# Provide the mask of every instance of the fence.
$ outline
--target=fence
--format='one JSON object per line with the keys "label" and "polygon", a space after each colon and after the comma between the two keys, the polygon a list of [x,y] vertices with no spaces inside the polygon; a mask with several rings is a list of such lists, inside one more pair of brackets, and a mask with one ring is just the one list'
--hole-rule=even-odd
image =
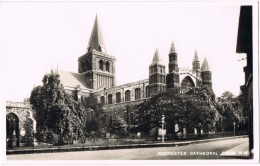
{"label": "fence", "polygon": [[[35,142],[35,145],[32,147],[15,147],[12,149],[27,149],[40,148],[44,149],[45,148],[60,147],[64,148],[68,147],[82,147],[103,146],[121,145],[142,144],[150,144],[161,143],[160,137],[147,137],[143,138],[129,138],[131,139],[123,138],[107,138],[109,139],[101,138],[88,138],[83,141],[74,141],[73,144],[68,144],[59,146],[55,146],[51,144],[43,143],[39,142]],[[175,142],[180,142],[190,140],[199,140],[216,138],[220,138],[234,136],[246,135],[249,134],[245,131],[236,131],[235,133],[233,132],[214,132],[198,134],[189,134],[182,138],[174,138],[170,135],[166,135],[165,140],[166,143]]]}

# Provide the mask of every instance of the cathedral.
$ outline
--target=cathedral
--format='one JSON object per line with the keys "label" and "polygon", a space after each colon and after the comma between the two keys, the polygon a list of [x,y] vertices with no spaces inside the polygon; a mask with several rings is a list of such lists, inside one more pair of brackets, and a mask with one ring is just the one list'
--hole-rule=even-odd
{"label": "cathedral", "polygon": [[147,98],[167,88],[172,88],[179,87],[182,93],[188,90],[189,88],[199,86],[202,84],[206,85],[212,88],[211,73],[206,57],[201,65],[196,50],[192,62],[192,69],[183,68],[179,68],[178,63],[178,54],[173,43],[170,45],[168,67],[168,73],[165,72],[166,66],[162,62],[158,49],[157,48],[154,54],[151,63],[147,69],[149,69],[149,74],[148,78],[134,82],[129,83],[122,85],[116,85],[116,77],[115,73],[116,67],[116,57],[112,56],[107,53],[100,25],[96,16],[86,53],[78,58],[78,73],[69,72],[60,70],[58,72],[60,76],[61,83],[67,92],[75,97],[79,101],[86,105],[94,102],[102,104],[104,109],[109,112],[110,116],[120,117],[125,120],[128,125],[134,124],[134,114],[137,108],[137,105]]}
{"label": "cathedral", "polygon": [[[105,122],[107,126],[102,133],[110,132],[108,126],[114,120],[119,120],[124,123],[125,128],[134,124],[135,120],[135,113],[138,108],[138,105],[148,98],[166,89],[178,87],[182,94],[190,88],[204,84],[212,88],[211,73],[207,60],[205,58],[201,66],[196,50],[192,63],[192,69],[190,70],[186,68],[179,68],[178,63],[178,54],[173,43],[171,44],[169,52],[168,73],[166,73],[166,67],[163,63],[158,50],[156,49],[150,65],[146,68],[149,69],[149,76],[145,79],[117,86],[115,73],[116,67],[116,58],[107,53],[101,29],[97,17],[96,17],[87,49],[86,53],[78,58],[78,73],[76,73],[60,70],[57,71],[60,76],[60,81],[66,92],[71,95],[77,100],[87,107],[91,104],[101,104],[105,113],[106,118]],[[29,103],[10,102],[6,102],[6,121],[7,141],[8,147],[23,146],[30,146],[35,144],[35,140],[31,139],[36,130],[35,111],[32,110]],[[27,141],[23,140],[28,137]]]}

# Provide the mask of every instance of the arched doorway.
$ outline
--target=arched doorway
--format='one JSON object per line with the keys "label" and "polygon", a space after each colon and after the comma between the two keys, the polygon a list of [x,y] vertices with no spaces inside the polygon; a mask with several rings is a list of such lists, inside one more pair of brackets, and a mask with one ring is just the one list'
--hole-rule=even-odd
{"label": "arched doorway", "polygon": [[[33,124],[33,120],[30,118],[28,116],[24,122],[23,126],[21,130],[21,133],[20,134],[22,138],[21,137],[21,142],[24,143],[24,146],[33,146],[34,140],[34,135]],[[23,132],[25,133],[22,133]]]}
{"label": "arched doorway", "polygon": [[18,147],[19,145],[19,134],[20,136],[19,129],[19,119],[17,115],[13,113],[10,113],[6,115],[6,135],[7,139],[6,137],[7,145],[9,147]]}

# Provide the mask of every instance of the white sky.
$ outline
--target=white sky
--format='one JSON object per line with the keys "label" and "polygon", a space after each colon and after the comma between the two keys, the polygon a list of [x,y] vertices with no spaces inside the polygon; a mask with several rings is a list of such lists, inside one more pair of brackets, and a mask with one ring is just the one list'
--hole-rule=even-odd
{"label": "white sky", "polygon": [[34,85],[40,85],[43,75],[59,65],[59,69],[75,72],[77,72],[77,59],[86,52],[96,13],[98,14],[100,24],[108,54],[116,57],[116,80],[118,85],[143,79],[148,78],[148,67],[152,60],[156,47],[158,49],[168,72],[168,55],[170,47],[172,41],[174,41],[178,56],[179,67],[191,67],[195,49],[197,49],[199,58],[201,63],[206,56],[212,72],[213,89],[217,96],[220,96],[224,91],[228,90],[237,95],[240,93],[240,85],[244,84],[244,76],[243,67],[246,61],[237,61],[245,56],[236,54],[236,47],[239,13],[241,3],[237,2],[227,3],[207,2],[201,3],[151,2],[138,2],[132,3],[128,2],[101,2],[97,3],[91,2],[78,2],[74,3],[70,2],[39,2],[29,3],[31,2],[9,3],[0,3],[1,70],[2,90],[4,100],[20,101],[29,96]]}

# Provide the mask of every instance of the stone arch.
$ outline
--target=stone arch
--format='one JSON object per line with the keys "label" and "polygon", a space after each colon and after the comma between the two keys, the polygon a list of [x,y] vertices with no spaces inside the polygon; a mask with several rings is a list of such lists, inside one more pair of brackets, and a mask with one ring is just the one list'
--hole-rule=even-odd
{"label": "stone arch", "polygon": [[193,87],[195,87],[195,83],[194,82],[190,76],[186,76],[186,78],[185,76],[181,83],[181,91],[184,92],[185,92],[189,89]]}
{"label": "stone arch", "polygon": [[140,88],[136,88],[135,91],[135,100],[137,100],[141,99],[141,89]]}
{"label": "stone arch", "polygon": [[105,63],[106,69],[107,70],[105,71],[110,72],[110,63],[108,61]]}
{"label": "stone arch", "polygon": [[21,128],[21,134],[22,138],[21,142],[25,144],[25,146],[32,146],[34,143],[34,133],[33,129],[34,127],[34,123],[33,119],[32,119],[29,117],[27,117]]}
{"label": "stone arch", "polygon": [[102,96],[100,98],[100,103],[103,105],[105,105],[105,98],[106,97]]}
{"label": "stone arch", "polygon": [[109,94],[108,97],[108,104],[112,104],[112,94]]}
{"label": "stone arch", "polygon": [[103,71],[104,69],[104,64],[103,60],[100,60],[99,63],[99,69]]}
{"label": "stone arch", "polygon": [[120,103],[121,101],[121,94],[122,93],[118,92],[116,94],[116,103]]}
{"label": "stone arch", "polygon": [[131,94],[130,90],[126,90],[125,93],[125,102],[130,101],[131,101]]}
{"label": "stone arch", "polygon": [[18,116],[14,113],[8,113],[6,116],[6,136],[7,146],[10,147],[18,147],[19,145],[19,141],[20,143],[19,138],[20,133],[19,124],[19,120]]}

